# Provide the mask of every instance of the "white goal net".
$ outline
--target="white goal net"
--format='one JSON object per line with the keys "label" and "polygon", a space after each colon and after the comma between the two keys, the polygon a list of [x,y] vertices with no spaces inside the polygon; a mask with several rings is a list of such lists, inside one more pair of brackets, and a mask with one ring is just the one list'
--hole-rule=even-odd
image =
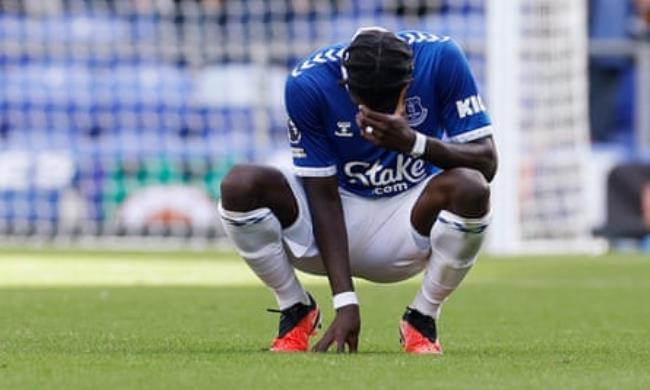
{"label": "white goal net", "polygon": [[585,185],[589,146],[587,83],[587,47],[586,0],[518,0],[508,2],[490,1],[489,67],[488,73],[490,101],[497,125],[497,139],[502,159],[496,190],[492,249],[505,252],[590,251],[592,244],[587,217]]}

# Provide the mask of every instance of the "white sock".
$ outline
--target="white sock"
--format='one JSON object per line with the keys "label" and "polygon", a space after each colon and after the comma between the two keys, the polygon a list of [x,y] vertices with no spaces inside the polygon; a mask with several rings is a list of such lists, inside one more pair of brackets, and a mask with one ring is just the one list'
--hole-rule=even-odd
{"label": "white sock", "polygon": [[282,243],[282,228],[280,222],[268,208],[263,208],[245,212],[238,212],[226,210],[219,203],[219,209],[225,231],[227,235],[235,245],[239,253],[258,277],[274,292],[278,306],[282,310],[300,302],[308,304],[309,298],[297,278]]}
{"label": "white sock", "polygon": [[446,211],[441,211],[432,229],[430,238],[432,251],[421,288],[410,307],[419,311],[423,314],[438,318],[441,306],[445,299],[456,289],[475,262],[485,234],[486,229],[489,223],[489,215],[481,218],[464,218]]}

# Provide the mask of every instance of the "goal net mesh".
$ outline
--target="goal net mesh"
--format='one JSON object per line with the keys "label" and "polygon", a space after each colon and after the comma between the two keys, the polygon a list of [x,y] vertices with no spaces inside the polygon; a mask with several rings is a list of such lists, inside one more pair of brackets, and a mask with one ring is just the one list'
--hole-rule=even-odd
{"label": "goal net mesh", "polygon": [[588,137],[587,92],[587,41],[585,17],[585,3],[581,0],[522,0],[521,5],[521,46],[520,60],[521,80],[519,116],[520,122],[519,136],[520,144],[519,222],[522,241],[551,241],[561,243],[575,243],[588,236],[588,228],[585,192],[585,166],[589,143]]}

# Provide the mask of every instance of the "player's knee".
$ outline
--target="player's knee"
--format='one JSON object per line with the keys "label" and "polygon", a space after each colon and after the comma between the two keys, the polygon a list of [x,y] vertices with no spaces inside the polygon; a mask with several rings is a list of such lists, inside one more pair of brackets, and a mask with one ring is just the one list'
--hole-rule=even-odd
{"label": "player's knee", "polygon": [[463,168],[456,171],[456,177],[452,200],[456,212],[462,215],[471,216],[480,216],[485,214],[489,211],[490,195],[490,188],[489,184],[483,175],[478,171],[471,169]]}
{"label": "player's knee", "polygon": [[253,200],[259,180],[259,174],[258,170],[255,166],[245,165],[235,165],[224,178],[221,182],[220,188],[221,196],[221,201],[224,208],[228,210],[239,211],[247,211]]}

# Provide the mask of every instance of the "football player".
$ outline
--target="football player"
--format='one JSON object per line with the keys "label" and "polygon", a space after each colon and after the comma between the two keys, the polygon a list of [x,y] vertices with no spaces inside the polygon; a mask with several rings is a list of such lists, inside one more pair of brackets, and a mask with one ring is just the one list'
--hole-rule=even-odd
{"label": "football player", "polygon": [[405,352],[442,354],[436,326],[443,301],[456,289],[475,262],[489,222],[490,181],[494,178],[497,163],[491,123],[468,63],[459,45],[449,38],[419,31],[390,32],[379,27],[361,28],[349,42],[329,46],[314,52],[296,66],[286,81],[285,102],[288,115],[288,134],[295,169],[289,171],[261,165],[237,165],[222,181],[220,210],[226,232],[250,267],[274,293],[281,313],[279,331],[270,348],[274,351],[305,351],[320,319],[319,307],[295,277],[294,268],[329,278],[336,315],[313,351],[327,351],[333,343],[338,351],[357,351],[360,328],[359,304],[352,277],[383,283],[402,281],[424,271],[423,283],[399,323],[402,347]]}

